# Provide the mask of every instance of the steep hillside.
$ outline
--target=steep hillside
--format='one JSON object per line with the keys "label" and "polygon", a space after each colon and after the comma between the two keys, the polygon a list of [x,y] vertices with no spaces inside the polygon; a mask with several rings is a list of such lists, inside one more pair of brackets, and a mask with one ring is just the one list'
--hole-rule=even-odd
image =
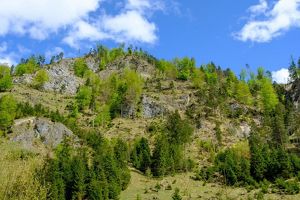
{"label": "steep hillside", "polygon": [[[33,191],[40,189],[44,192],[40,199],[145,199],[168,199],[176,196],[182,196],[186,199],[237,198],[261,198],[265,195],[270,199],[285,198],[297,199],[299,191],[300,158],[294,153],[299,153],[300,114],[297,108],[299,100],[299,79],[294,80],[290,87],[273,83],[263,68],[259,68],[257,73],[241,74],[239,79],[230,69],[224,70],[212,63],[196,66],[195,60],[190,58],[177,58],[171,61],[159,60],[141,50],[125,49],[120,47],[111,49],[100,46],[83,57],[53,60],[48,64],[39,61],[38,56],[29,58],[18,65],[11,72],[2,65],[0,72],[0,127],[1,143],[6,144],[5,151],[9,154],[15,154],[10,148],[17,145],[21,152],[31,152],[30,156],[1,157],[0,165],[7,162],[18,162],[23,159],[35,166],[26,169],[31,170],[31,176],[26,176],[25,184],[40,184]],[[0,188],[0,197],[11,195],[11,199],[31,199],[29,193],[10,193]],[[19,183],[13,183],[9,188],[17,187]],[[6,180],[0,184],[11,184]],[[190,189],[184,184],[191,184]]]}

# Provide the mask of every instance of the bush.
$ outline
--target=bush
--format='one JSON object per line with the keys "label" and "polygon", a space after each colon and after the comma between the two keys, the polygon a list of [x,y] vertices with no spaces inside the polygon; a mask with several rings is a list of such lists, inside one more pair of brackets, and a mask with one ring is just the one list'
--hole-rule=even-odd
{"label": "bush", "polygon": [[105,127],[109,125],[111,121],[110,111],[110,107],[106,105],[105,105],[100,108],[94,122],[95,127],[96,126],[100,126]]}
{"label": "bush", "polygon": [[176,188],[174,194],[173,192],[172,199],[175,200],[182,200],[182,197],[180,196],[180,192],[179,188]]}
{"label": "bush", "polygon": [[32,74],[38,70],[39,68],[39,66],[35,57],[32,57],[27,60],[25,61],[27,62],[20,63],[20,64],[16,66],[15,70],[15,74],[18,76],[21,76],[25,74]]}
{"label": "bush", "polygon": [[74,65],[73,68],[74,66],[74,71],[75,75],[79,77],[83,77],[86,71],[89,69],[84,59],[82,58],[77,58],[75,61]]}
{"label": "bush", "polygon": [[34,86],[39,89],[48,81],[49,81],[49,77],[48,72],[44,69],[42,69],[37,72],[33,81]]}
{"label": "bush", "polygon": [[76,98],[78,106],[80,110],[83,110],[89,107],[92,99],[92,90],[91,88],[86,86],[81,86],[83,87],[80,87],[78,92],[77,93]]}
{"label": "bush", "polygon": [[15,99],[10,95],[4,95],[0,100],[0,130],[4,130],[5,131],[12,125],[16,115],[17,105]]}
{"label": "bush", "polygon": [[12,78],[10,74],[10,68],[6,66],[1,66],[0,64],[0,92],[5,91],[12,88],[13,83],[12,82]]}
{"label": "bush", "polygon": [[174,62],[176,66],[178,71],[177,78],[181,80],[188,80],[191,76],[191,75],[196,68],[195,65],[195,60],[193,58],[191,59],[187,57],[182,58],[184,59],[175,59]]}
{"label": "bush", "polygon": [[299,185],[299,183],[298,182],[294,180],[290,180],[286,181],[284,179],[280,178],[278,178],[277,180],[276,178],[275,184],[277,188],[281,190],[286,194],[292,195],[294,194],[298,194],[300,190]]}

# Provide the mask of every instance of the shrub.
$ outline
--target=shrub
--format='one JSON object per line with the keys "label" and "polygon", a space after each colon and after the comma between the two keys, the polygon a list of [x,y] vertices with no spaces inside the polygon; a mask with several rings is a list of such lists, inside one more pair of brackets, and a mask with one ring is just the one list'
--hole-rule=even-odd
{"label": "shrub", "polygon": [[94,123],[96,123],[93,125],[97,126],[100,126],[105,127],[109,125],[111,121],[110,111],[110,107],[107,105],[105,105],[100,108],[98,113],[95,119]]}
{"label": "shrub", "polygon": [[89,69],[84,59],[82,58],[77,58],[74,63],[74,71],[75,75],[79,77],[83,77],[86,71]]}
{"label": "shrub", "polygon": [[196,67],[195,66],[195,60],[193,58],[191,59],[187,57],[182,58],[184,59],[175,59],[174,62],[176,66],[178,71],[177,78],[181,80],[188,80],[191,76]]}
{"label": "shrub", "polygon": [[175,200],[182,200],[182,197],[180,196],[180,192],[179,188],[176,188],[174,194],[172,195],[172,199]]}
{"label": "shrub", "polygon": [[48,72],[44,69],[42,69],[37,72],[33,81],[34,86],[39,89],[40,88],[48,81],[49,81],[49,77]]}
{"label": "shrub", "polygon": [[0,100],[0,129],[5,131],[6,130],[13,124],[13,121],[16,115],[17,105],[15,99],[10,95],[4,95]]}
{"label": "shrub", "polygon": [[20,64],[16,66],[15,70],[15,74],[18,76],[21,76],[25,74],[32,74],[38,70],[39,68],[39,66],[35,57],[32,57],[27,60],[25,61],[27,62],[20,63]]}
{"label": "shrub", "polygon": [[300,190],[299,185],[299,183],[298,182],[294,180],[290,180],[286,181],[284,179],[280,178],[276,179],[275,183],[277,188],[281,190],[286,194],[292,195],[294,194],[298,194]]}
{"label": "shrub", "polygon": [[1,66],[0,64],[0,92],[3,91],[5,91],[11,88],[12,88],[13,83],[12,82],[12,78],[10,74],[10,68],[6,66]]}
{"label": "shrub", "polygon": [[92,99],[92,89],[90,87],[86,86],[82,86],[77,93],[76,98],[78,106],[80,110],[83,110],[89,107]]}

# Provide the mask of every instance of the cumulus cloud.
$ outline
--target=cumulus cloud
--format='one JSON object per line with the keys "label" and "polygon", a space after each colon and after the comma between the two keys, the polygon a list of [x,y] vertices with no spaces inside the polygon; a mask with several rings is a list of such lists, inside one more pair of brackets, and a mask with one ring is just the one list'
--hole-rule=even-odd
{"label": "cumulus cloud", "polygon": [[266,0],[260,0],[259,4],[253,6],[248,9],[251,15],[249,20],[238,33],[234,34],[236,38],[242,41],[264,42],[268,42],[277,37],[285,33],[290,29],[294,27],[300,28],[300,0],[280,0],[275,3],[273,7],[269,6]]}
{"label": "cumulus cloud", "polygon": [[74,48],[77,48],[78,50],[80,43],[80,41],[84,40],[95,41],[106,39],[110,39],[111,38],[107,33],[103,32],[101,26],[94,24],[88,23],[84,21],[80,21],[76,23],[72,29],[68,34],[63,40],[63,42]]}
{"label": "cumulus cloud", "polygon": [[268,8],[268,4],[267,0],[260,0],[259,4],[252,6],[248,9],[251,14],[253,14],[253,16],[254,16],[265,13],[266,12]]}
{"label": "cumulus cloud", "polygon": [[62,41],[66,43],[72,47],[77,48],[81,45],[81,41],[86,40],[92,41],[96,41],[108,39],[113,40],[117,42],[140,42],[154,44],[157,40],[157,34],[156,36],[157,28],[155,23],[149,21],[149,13],[159,10],[163,10],[164,5],[161,1],[139,0],[126,0],[124,6],[118,14],[112,15],[108,14],[104,14],[99,16],[95,19],[90,19],[90,22],[80,21],[76,23],[68,34]]}
{"label": "cumulus cloud", "polygon": [[13,58],[15,56],[11,53],[7,53],[8,48],[8,44],[6,42],[2,42],[0,45],[0,64],[2,65],[6,65],[10,66],[16,63]]}
{"label": "cumulus cloud", "polygon": [[0,34],[4,35],[8,33],[16,33],[21,35],[28,34],[35,39],[45,39],[48,35],[49,32],[54,32],[61,28],[72,24],[81,19],[87,18],[89,13],[96,10],[99,6],[100,0],[30,0],[14,0],[12,1],[0,0],[0,21],[1,29]]}
{"label": "cumulus cloud", "polygon": [[153,43],[156,41],[157,37],[155,33],[156,29],[157,29],[155,24],[150,22],[141,15],[138,11],[132,10],[131,11],[127,11],[116,16],[108,16],[104,18],[103,23],[105,31],[106,31],[118,41],[121,42],[128,41],[132,41],[136,40],[142,42],[149,43]]}
{"label": "cumulus cloud", "polygon": [[273,81],[276,81],[277,83],[284,84],[288,83],[289,79],[289,73],[288,69],[284,68],[281,69],[277,71],[273,71],[272,73],[272,77]]}
{"label": "cumulus cloud", "polygon": [[9,56],[3,57],[0,56],[0,64],[3,65],[9,66],[9,67],[15,64],[16,62],[10,57]]}
{"label": "cumulus cloud", "polygon": [[0,36],[4,36],[8,34],[12,34],[29,37],[36,40],[44,40],[50,38],[54,34],[59,33],[63,35],[63,42],[74,48],[78,48],[85,40],[92,41],[106,40],[108,39],[119,42],[135,42],[154,43],[157,39],[157,28],[154,22],[150,21],[152,13],[159,10],[164,10],[165,5],[163,0],[122,0],[123,3],[118,13],[111,14],[106,12],[101,6],[105,0],[16,0],[10,1],[0,0]]}

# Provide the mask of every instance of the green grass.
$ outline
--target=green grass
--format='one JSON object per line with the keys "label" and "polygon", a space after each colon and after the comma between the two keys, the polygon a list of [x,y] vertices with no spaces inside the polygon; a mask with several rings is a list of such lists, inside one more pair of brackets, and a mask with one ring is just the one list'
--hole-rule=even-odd
{"label": "green grass", "polygon": [[[259,192],[259,190],[248,191],[244,188],[230,187],[213,183],[205,183],[202,181],[196,181],[190,178],[194,174],[190,173],[186,173],[157,179],[153,178],[149,178],[141,174],[137,171],[131,168],[131,180],[129,185],[127,189],[121,193],[120,200],[136,200],[138,194],[142,200],[154,199],[165,200],[171,200],[176,187],[180,189],[180,194],[184,200],[209,199],[236,199],[240,200],[249,199],[254,199],[255,194]],[[296,200],[300,199],[300,194],[296,195],[265,194],[263,198],[272,200],[279,199]]]}
{"label": "green grass", "polygon": [[41,185],[36,176],[35,171],[43,166],[44,159],[40,156],[28,151],[24,150],[18,145],[4,139],[0,139],[0,199],[6,199],[15,200],[19,199],[26,200],[41,200],[46,199],[46,194],[47,188]]}
{"label": "green grass", "polygon": [[[65,108],[70,102],[74,101],[71,96],[66,95],[57,93],[51,92],[40,91],[29,87],[24,85],[17,85],[16,83],[10,93],[13,95],[18,102],[28,102],[32,104],[41,104],[46,107],[53,111],[60,110],[58,111],[62,113],[66,112]],[[4,94],[6,93],[1,93]]]}

